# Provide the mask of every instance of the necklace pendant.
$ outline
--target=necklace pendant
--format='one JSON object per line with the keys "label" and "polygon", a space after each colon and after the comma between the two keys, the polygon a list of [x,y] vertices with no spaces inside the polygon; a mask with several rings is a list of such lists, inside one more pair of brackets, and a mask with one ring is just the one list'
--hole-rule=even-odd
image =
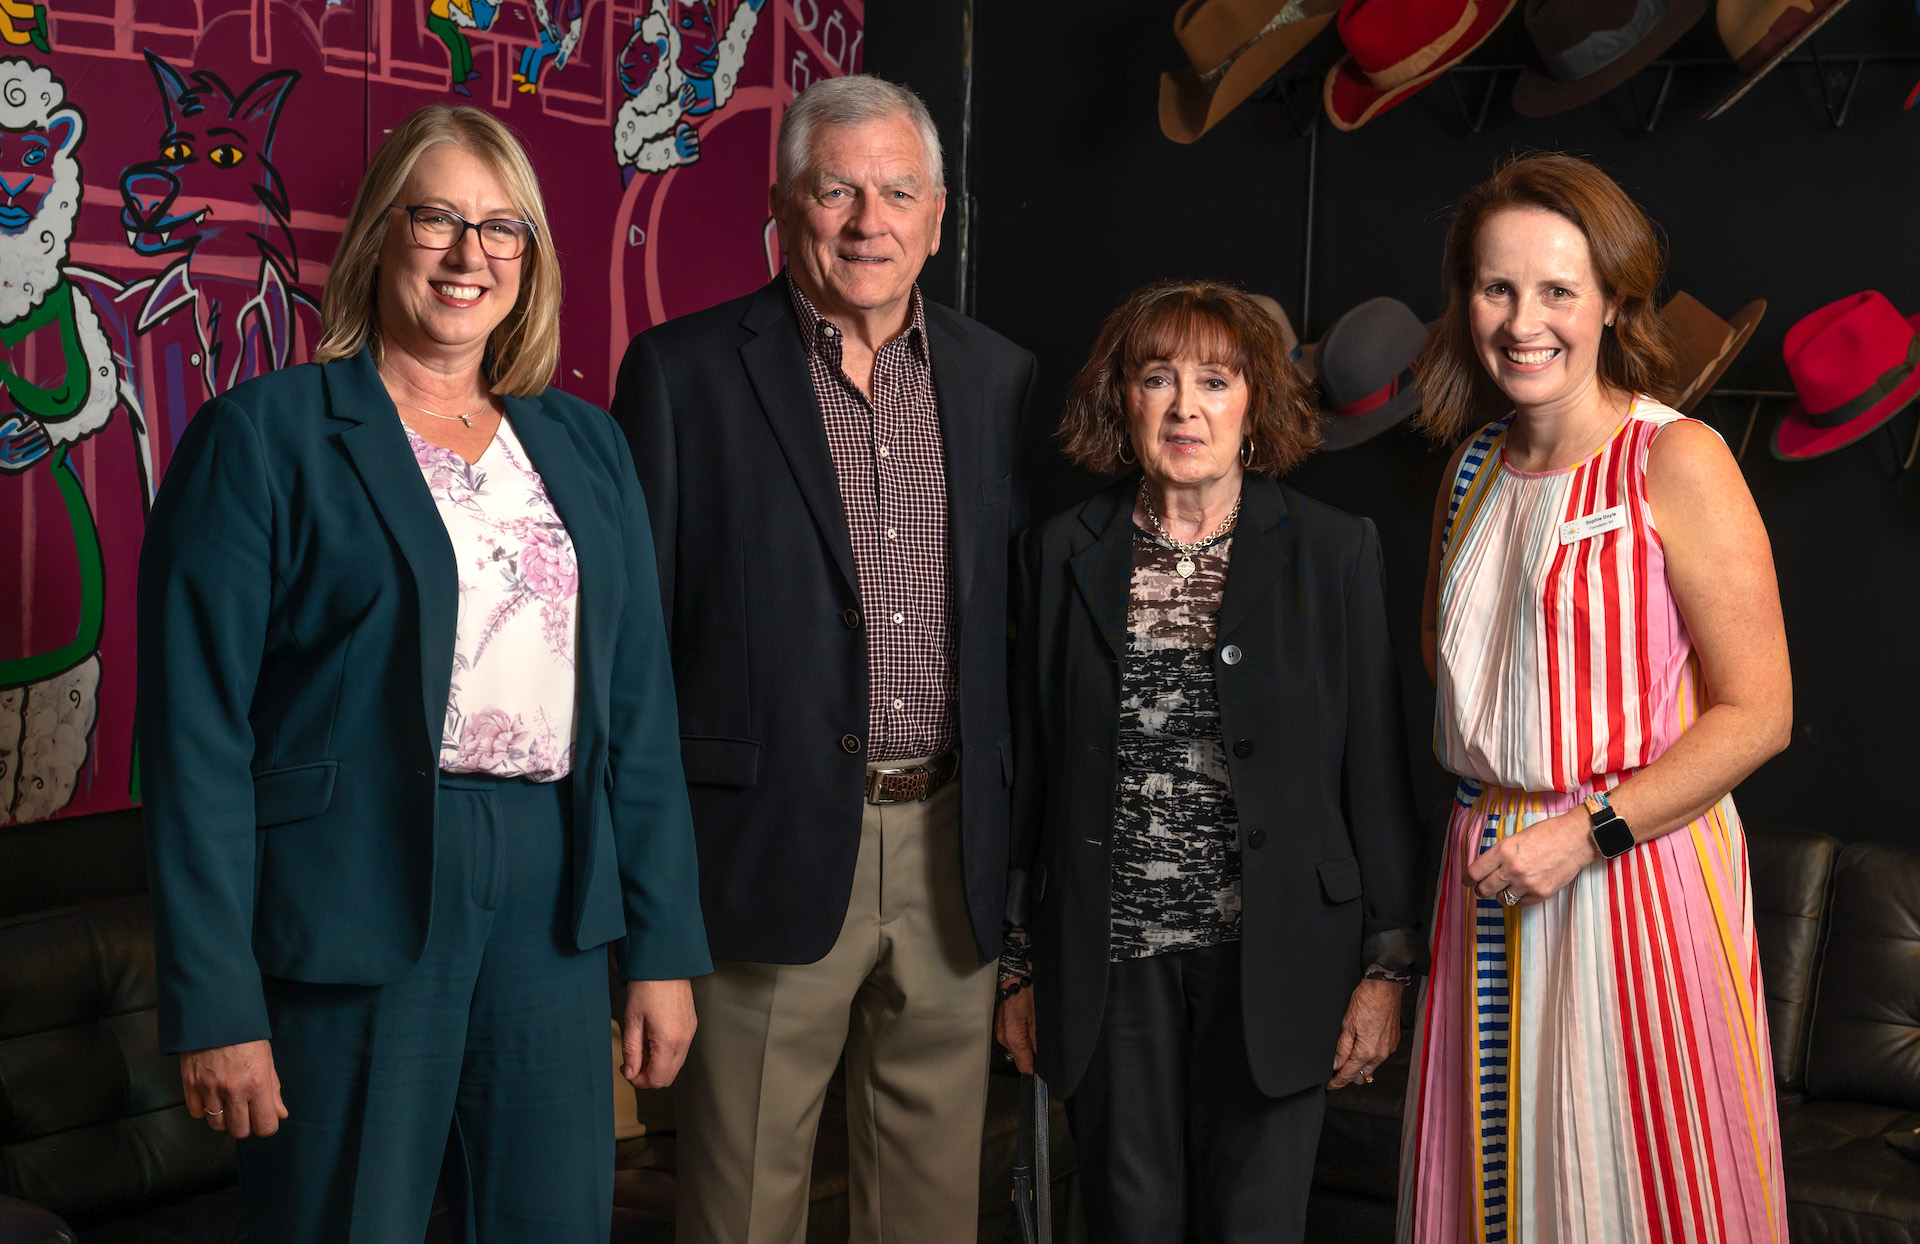
{"label": "necklace pendant", "polygon": [[1197,567],[1192,557],[1183,555],[1176,565],[1176,571],[1183,579],[1191,577],[1195,572]]}
{"label": "necklace pendant", "polygon": [[459,417],[465,427],[470,429],[474,426],[470,415],[461,415]]}

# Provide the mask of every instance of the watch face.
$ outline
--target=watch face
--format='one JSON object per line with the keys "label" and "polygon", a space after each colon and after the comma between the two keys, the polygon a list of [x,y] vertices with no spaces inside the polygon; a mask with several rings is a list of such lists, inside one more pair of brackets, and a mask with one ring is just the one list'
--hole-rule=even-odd
{"label": "watch face", "polygon": [[1592,832],[1594,843],[1604,857],[1611,859],[1624,854],[1636,845],[1635,840],[1627,823],[1616,815],[1603,823],[1595,826]]}

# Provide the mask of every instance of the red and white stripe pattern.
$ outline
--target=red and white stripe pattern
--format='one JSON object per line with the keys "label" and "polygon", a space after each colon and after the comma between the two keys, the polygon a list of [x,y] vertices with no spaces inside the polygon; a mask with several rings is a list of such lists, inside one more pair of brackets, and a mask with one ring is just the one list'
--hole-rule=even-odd
{"label": "red and white stripe pattern", "polygon": [[[1464,457],[1443,547],[1435,750],[1462,779],[1435,905],[1432,975],[1422,997],[1404,1127],[1399,1239],[1420,1244],[1787,1240],[1774,1091],[1743,834],[1730,797],[1687,826],[1587,870],[1542,904],[1503,911],[1506,937],[1486,936],[1463,871],[1484,845],[1574,807],[1595,788],[1610,788],[1660,756],[1707,705],[1704,683],[1669,587],[1644,488],[1647,454],[1659,429],[1682,416],[1643,397],[1596,455],[1566,471],[1529,476],[1504,465],[1505,421],[1483,430]],[[1579,522],[1621,506],[1619,519]]]}

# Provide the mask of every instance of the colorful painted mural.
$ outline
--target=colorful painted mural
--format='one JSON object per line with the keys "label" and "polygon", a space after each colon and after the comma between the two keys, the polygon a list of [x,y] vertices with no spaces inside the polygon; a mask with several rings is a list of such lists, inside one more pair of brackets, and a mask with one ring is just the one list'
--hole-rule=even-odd
{"label": "colorful painted mural", "polygon": [[494,112],[521,133],[541,174],[567,280],[560,387],[604,404],[629,336],[649,325],[757,288],[780,264],[767,207],[779,115],[810,81],[860,69],[865,0],[17,0],[0,0],[0,613],[0,825],[109,810],[138,801],[133,743],[134,579],[146,507],[187,422],[207,398],[264,371],[305,361],[318,333],[318,296],[365,161],[394,123],[425,102],[470,102]]}

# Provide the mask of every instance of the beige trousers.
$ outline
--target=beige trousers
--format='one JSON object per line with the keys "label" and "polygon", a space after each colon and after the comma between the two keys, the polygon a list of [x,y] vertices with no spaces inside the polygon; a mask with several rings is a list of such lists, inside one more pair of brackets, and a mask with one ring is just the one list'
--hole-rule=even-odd
{"label": "beige trousers", "polygon": [[806,1230],[813,1148],[827,1085],[844,1050],[847,1063],[851,1244],[939,1244],[977,1239],[979,1168],[996,972],[993,961],[981,963],[973,941],[959,877],[958,783],[952,781],[926,801],[865,807],[853,889],[843,928],[830,953],[812,965],[718,962],[714,974],[692,981],[699,1029],[675,1087],[678,1134],[677,1235],[678,1244],[802,1244]]}

